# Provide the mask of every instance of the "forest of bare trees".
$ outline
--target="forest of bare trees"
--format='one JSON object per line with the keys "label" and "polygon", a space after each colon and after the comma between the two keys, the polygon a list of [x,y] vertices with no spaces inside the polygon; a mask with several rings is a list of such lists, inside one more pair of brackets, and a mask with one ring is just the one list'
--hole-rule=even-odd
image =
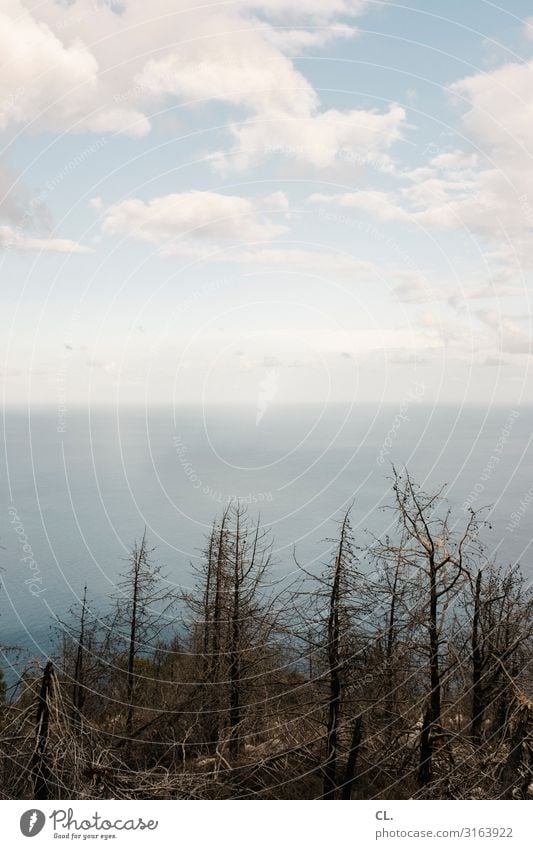
{"label": "forest of bare trees", "polygon": [[533,724],[532,679],[533,597],[518,565],[504,568],[492,562],[483,548],[484,515],[451,510],[443,490],[427,494],[405,472],[394,474],[384,536],[353,533],[350,508],[341,516],[330,546],[331,558],[320,570],[299,560],[297,551],[285,570],[273,563],[271,534],[238,503],[230,504],[214,522],[187,592],[159,565],[146,533],[135,543],[107,610],[96,610],[89,585],[80,589],[81,602],[56,623],[56,649],[45,663],[27,658],[16,681],[0,687],[0,789],[3,798],[51,799],[164,798],[211,799],[235,798],[348,800],[377,798],[524,799],[533,795]]}

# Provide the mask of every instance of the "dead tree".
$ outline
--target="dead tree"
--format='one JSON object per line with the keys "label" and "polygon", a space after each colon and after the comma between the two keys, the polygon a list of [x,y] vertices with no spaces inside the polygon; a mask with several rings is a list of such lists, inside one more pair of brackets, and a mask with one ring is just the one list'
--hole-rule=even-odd
{"label": "dead tree", "polygon": [[87,597],[87,586],[85,586],[84,591],[80,617],[80,626],[73,679],[72,698],[75,719],[81,717],[85,699],[84,672],[85,674],[85,636]]}
{"label": "dead tree", "polygon": [[346,568],[346,559],[349,552],[349,511],[342,520],[338,548],[333,567],[326,634],[329,682],[329,703],[326,736],[326,756],[324,766],[324,799],[330,799],[334,797],[337,784],[337,755],[341,700],[340,650],[341,604],[343,585],[343,573]]}
{"label": "dead tree", "polygon": [[480,569],[477,574],[475,582],[472,587],[473,593],[472,638],[471,644],[472,660],[472,695],[471,718],[471,734],[473,742],[478,746],[481,741],[481,732],[485,709],[485,692],[484,671],[486,660],[481,632],[482,627],[481,618],[481,594],[483,575]]}
{"label": "dead tree", "polygon": [[233,566],[232,597],[230,621],[229,656],[229,727],[230,731],[229,744],[229,750],[231,758],[236,758],[240,748],[240,741],[239,737],[241,714],[241,667],[240,663],[241,647],[241,594],[243,578],[241,559],[241,512],[237,509],[235,519],[235,528],[233,544]]}
{"label": "dead tree", "polygon": [[393,468],[393,487],[398,526],[403,539],[402,558],[412,574],[417,577],[422,601],[420,613],[422,626],[427,636],[425,651],[429,674],[429,684],[421,731],[418,781],[421,786],[428,784],[433,776],[433,736],[442,722],[442,688],[445,675],[442,666],[442,650],[445,639],[447,613],[452,602],[456,598],[482,553],[479,537],[480,520],[478,514],[471,510],[461,527],[446,503],[442,488],[433,494],[426,494],[414,483],[406,470],[402,476]]}
{"label": "dead tree", "polygon": [[192,614],[194,639],[192,644],[193,656],[198,657],[203,683],[203,698],[198,711],[208,751],[214,752],[227,738],[229,754],[233,760],[239,757],[242,746],[243,722],[250,717],[250,710],[246,703],[248,693],[266,679],[269,670],[268,641],[275,623],[274,601],[266,591],[266,578],[271,559],[271,544],[268,531],[261,527],[260,520],[253,526],[249,521],[244,507],[236,503],[228,506],[211,532],[202,561],[196,569],[197,577],[195,590],[182,596]]}
{"label": "dead tree", "polygon": [[206,589],[212,585],[212,599],[207,592],[204,613],[204,620],[205,638],[204,642],[205,662],[207,667],[206,682],[211,691],[209,703],[211,707],[209,715],[209,726],[207,742],[210,750],[216,750],[220,736],[219,694],[216,692],[220,685],[221,649],[223,642],[223,596],[225,585],[225,568],[227,555],[226,548],[227,536],[226,527],[228,519],[228,508],[223,513],[218,530],[214,528],[211,536],[208,554],[209,568],[206,584]]}
{"label": "dead tree", "polygon": [[471,642],[470,649],[471,683],[470,734],[475,746],[483,742],[483,729],[487,719],[492,716],[492,733],[499,737],[505,727],[510,705],[514,697],[513,685],[519,681],[522,670],[527,663],[531,638],[533,634],[533,597],[517,565],[505,571],[489,563],[470,579],[465,591],[465,613],[467,623],[471,621]]}
{"label": "dead tree", "polygon": [[515,694],[513,698],[513,708],[510,720],[511,730],[509,737],[509,749],[507,757],[502,769],[502,785],[501,798],[510,799],[517,797],[526,798],[529,785],[533,776],[530,743],[528,745],[528,737],[531,729],[533,703],[513,687]]}
{"label": "dead tree", "polygon": [[[362,666],[362,648],[360,636],[357,632],[357,623],[361,613],[362,602],[359,593],[363,579],[358,568],[353,535],[350,523],[350,509],[340,520],[338,538],[333,540],[335,553],[322,575],[316,576],[298,564],[306,577],[304,585],[296,596],[302,620],[300,638],[308,647],[307,651],[316,653],[315,678],[321,690],[325,689],[324,746],[324,755],[321,770],[323,779],[322,798],[329,800],[337,798],[342,783],[340,761],[348,750],[348,761],[352,755],[353,770],[355,767],[358,745],[347,745],[346,733],[351,724],[350,712],[358,714],[353,695],[357,690],[357,680]],[[348,777],[348,783],[353,784],[353,777]]]}
{"label": "dead tree", "polygon": [[192,592],[182,592],[181,599],[192,616],[185,624],[185,629],[190,635],[190,657],[192,661],[191,675],[201,682],[201,696],[198,711],[199,730],[201,735],[200,745],[206,745],[208,753],[213,754],[218,748],[221,738],[221,726],[223,726],[224,700],[227,687],[227,671],[228,611],[227,598],[230,567],[229,560],[228,532],[230,504],[222,513],[220,520],[214,523],[201,559],[192,567],[196,575],[195,587]]}
{"label": "dead tree", "polygon": [[134,668],[135,660],[138,650],[138,612],[141,577],[141,571],[146,561],[146,531],[139,546],[135,545],[132,553],[131,586],[131,603],[130,628],[128,651],[127,680],[127,688],[126,699],[127,705],[126,728],[126,734],[130,739],[133,729],[133,718],[134,712],[133,697],[135,680],[134,675]]}
{"label": "dead tree", "polygon": [[125,735],[128,740],[132,735],[140,685],[151,680],[137,668],[141,659],[150,659],[158,649],[160,635],[175,622],[176,592],[169,586],[160,566],[152,562],[153,549],[148,548],[146,529],[139,544],[135,542],[131,551],[128,570],[122,574],[115,597],[115,606],[110,619],[111,648],[120,651],[114,662],[119,668],[123,665],[121,648],[125,648]]}
{"label": "dead tree", "polygon": [[89,598],[88,588],[84,587],[83,595],[80,602],[73,605],[64,619],[56,617],[56,629],[60,643],[60,650],[56,665],[56,674],[61,683],[69,683],[63,695],[70,694],[68,713],[73,726],[79,730],[83,720],[104,719],[110,711],[114,711],[114,698],[121,695],[113,692],[114,684],[117,680],[117,633],[114,626],[112,614],[102,615],[96,613],[94,603]]}
{"label": "dead tree", "polygon": [[400,529],[399,540],[391,539],[388,534],[381,538],[373,537],[365,553],[369,566],[366,581],[361,589],[366,595],[369,612],[367,623],[367,641],[373,647],[372,660],[379,682],[372,711],[372,721],[374,728],[383,726],[382,734],[391,746],[397,735],[407,731],[412,698],[415,690],[410,660],[420,630],[419,603],[419,581],[404,557],[404,548],[407,542],[406,534]]}
{"label": "dead tree", "polygon": [[48,661],[45,667],[41,683],[37,706],[36,722],[35,745],[32,761],[31,768],[34,791],[34,798],[40,800],[46,800],[52,797],[50,785],[50,772],[47,749],[49,728],[50,710],[49,702],[51,697],[54,674],[52,661]]}
{"label": "dead tree", "polygon": [[350,747],[346,764],[346,769],[343,782],[341,796],[342,800],[350,800],[352,795],[352,790],[356,780],[356,771],[358,758],[363,736],[363,715],[359,715],[353,723]]}
{"label": "dead tree", "polygon": [[228,715],[229,731],[229,753],[232,758],[237,758],[241,751],[243,739],[243,722],[245,715],[250,712],[244,702],[245,689],[255,688],[268,674],[268,644],[275,622],[274,599],[266,593],[266,578],[271,562],[271,544],[269,532],[261,526],[259,518],[254,526],[248,522],[246,508],[236,503],[231,510],[232,525],[227,538],[227,554],[230,564],[228,588],[228,659],[229,705]]}

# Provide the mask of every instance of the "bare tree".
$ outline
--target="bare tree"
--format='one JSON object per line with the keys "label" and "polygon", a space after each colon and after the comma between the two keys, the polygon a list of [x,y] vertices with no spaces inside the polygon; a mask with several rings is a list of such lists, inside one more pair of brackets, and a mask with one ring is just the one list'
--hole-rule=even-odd
{"label": "bare tree", "polygon": [[514,697],[513,682],[517,681],[527,661],[533,634],[533,598],[519,567],[515,566],[505,571],[489,563],[471,578],[466,588],[465,609],[467,620],[471,622],[471,691],[470,731],[473,742],[477,745],[481,744],[483,737],[483,727],[491,709],[493,733],[500,734],[504,728],[510,705]]}
{"label": "bare tree", "polygon": [[110,612],[98,617],[85,589],[67,624],[61,623],[59,651],[44,669],[30,658],[0,711],[0,793],[7,798],[239,798],[400,798],[530,798],[533,794],[533,707],[528,666],[533,646],[533,600],[519,567],[503,570],[485,561],[478,535],[482,523],[474,513],[454,515],[441,491],[424,493],[407,474],[394,474],[393,525],[365,547],[357,544],[346,510],[320,575],[305,565],[295,584],[271,578],[271,535],[237,503],[231,504],[214,523],[197,567],[195,589],[180,596],[188,615],[177,617],[175,593],[154,561],[145,536],[134,545]]}
{"label": "bare tree", "polygon": [[471,510],[461,525],[453,514],[444,497],[444,487],[431,494],[424,493],[405,470],[403,476],[393,469],[393,488],[398,527],[402,539],[401,558],[419,584],[421,603],[420,609],[422,625],[427,637],[425,649],[429,673],[428,691],[421,732],[418,778],[422,787],[432,780],[433,736],[441,724],[443,682],[445,675],[442,667],[443,645],[446,640],[447,615],[474,566],[482,555],[479,533],[481,521],[477,513]]}
{"label": "bare tree", "polygon": [[271,544],[268,531],[262,527],[259,520],[253,525],[249,522],[245,507],[237,503],[229,505],[211,531],[201,564],[197,568],[196,589],[183,597],[193,617],[194,654],[199,656],[204,684],[204,698],[199,715],[207,718],[203,725],[209,752],[215,751],[227,735],[229,756],[235,760],[241,752],[244,720],[250,720],[251,710],[245,699],[269,673],[269,640],[273,632],[276,618],[274,600],[268,594],[267,575],[271,560]]}
{"label": "bare tree", "polygon": [[329,702],[326,737],[326,755],[324,767],[324,799],[333,798],[336,788],[338,739],[342,690],[340,669],[341,659],[341,607],[347,569],[351,567],[352,550],[349,537],[350,529],[348,511],[341,522],[339,544],[332,571],[331,588],[326,634],[329,682]]}
{"label": "bare tree", "polygon": [[34,799],[48,800],[52,795],[50,785],[50,770],[48,752],[49,721],[50,715],[49,702],[55,675],[52,662],[48,661],[44,670],[38,700],[36,720],[36,727],[35,746],[32,761],[32,772],[34,788]]}
{"label": "bare tree", "polygon": [[81,716],[85,700],[85,689],[84,685],[85,665],[86,618],[87,610],[87,586],[85,586],[83,596],[80,619],[80,626],[74,671],[73,681],[72,696],[73,707],[77,716]]}
{"label": "bare tree", "polygon": [[[303,619],[301,639],[306,641],[310,654],[316,654],[315,678],[325,689],[324,754],[322,768],[323,779],[322,798],[329,800],[337,798],[341,787],[347,788],[344,793],[351,792],[355,778],[355,770],[362,732],[362,723],[354,696],[364,662],[364,641],[357,627],[363,604],[361,590],[363,579],[358,566],[349,508],[340,520],[338,537],[332,541],[335,553],[322,575],[316,576],[300,565],[306,577],[306,584],[309,588],[308,603],[304,606],[306,594],[305,589],[299,591],[297,597]],[[340,760],[346,753],[345,770],[341,770]]]}
{"label": "bare tree", "polygon": [[[150,679],[145,668],[137,668],[141,659],[152,657],[157,648],[160,635],[170,628],[175,616],[176,593],[169,584],[159,565],[152,563],[153,549],[148,548],[146,529],[140,541],[133,544],[129,560],[129,569],[121,575],[115,598],[115,608],[112,614],[110,629],[117,650],[125,649],[126,682],[125,693],[125,732],[127,739],[132,737],[136,705],[140,685]],[[120,653],[115,662],[119,669],[122,664]]]}

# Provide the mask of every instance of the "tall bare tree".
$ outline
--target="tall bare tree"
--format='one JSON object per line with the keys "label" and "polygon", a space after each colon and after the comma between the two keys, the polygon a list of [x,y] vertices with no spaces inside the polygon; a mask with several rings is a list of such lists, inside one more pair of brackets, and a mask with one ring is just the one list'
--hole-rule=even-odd
{"label": "tall bare tree", "polygon": [[119,653],[116,663],[121,666],[121,653],[125,654],[126,677],[125,696],[125,736],[130,739],[133,731],[137,695],[140,687],[147,677],[146,670],[138,667],[141,659],[152,657],[158,646],[161,634],[169,630],[175,619],[176,592],[169,583],[160,566],[152,561],[153,548],[148,547],[146,529],[139,543],[135,541],[131,550],[128,569],[121,576],[115,597],[115,608],[112,613],[111,630],[115,646]]}
{"label": "tall bare tree", "polygon": [[401,558],[419,584],[421,605],[420,610],[421,623],[426,635],[425,652],[429,674],[427,698],[422,724],[418,778],[421,785],[429,783],[432,777],[433,737],[441,724],[443,679],[442,656],[446,635],[447,613],[482,555],[482,548],[479,537],[481,521],[478,514],[471,509],[463,520],[456,517],[444,497],[444,487],[433,493],[425,493],[412,479],[406,470],[402,475],[393,469],[393,488],[397,526],[402,539]]}
{"label": "tall bare tree", "polygon": [[258,521],[252,525],[248,519],[246,509],[238,503],[231,503],[225,510],[210,534],[202,562],[197,568],[196,590],[183,596],[193,618],[195,638],[193,644],[194,653],[199,657],[204,683],[204,700],[199,714],[207,719],[202,723],[209,751],[214,751],[227,736],[229,755],[235,760],[241,751],[244,720],[250,719],[250,707],[247,703],[247,694],[256,689],[269,671],[269,643],[276,621],[274,600],[268,595],[267,576],[271,560],[271,544],[268,532]]}

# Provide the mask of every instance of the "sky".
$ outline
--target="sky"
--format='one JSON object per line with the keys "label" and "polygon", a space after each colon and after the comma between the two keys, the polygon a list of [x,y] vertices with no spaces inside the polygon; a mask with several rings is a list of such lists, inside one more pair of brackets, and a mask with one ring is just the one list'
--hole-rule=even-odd
{"label": "sky", "polygon": [[504,8],[485,0],[438,0],[401,3],[361,0],[242,0],[191,4],[189,0],[0,0],[0,262],[1,266],[0,371],[5,405],[152,404],[257,404],[258,414],[274,399],[283,403],[400,403],[414,397],[432,404],[518,405],[533,396],[530,291],[533,265],[533,6],[524,0],[507,0]]}

